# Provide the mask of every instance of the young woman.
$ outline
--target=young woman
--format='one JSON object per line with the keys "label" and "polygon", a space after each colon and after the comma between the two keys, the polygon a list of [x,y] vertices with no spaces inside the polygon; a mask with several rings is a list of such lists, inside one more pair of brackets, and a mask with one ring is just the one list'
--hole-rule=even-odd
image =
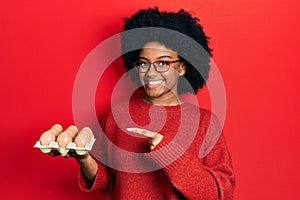
{"label": "young woman", "polygon": [[[178,53],[177,46],[181,46],[186,54],[193,53],[194,49],[190,49],[186,42],[176,38],[165,39],[158,34],[148,33],[148,37],[135,38],[141,42],[141,49],[123,53],[124,64],[132,79],[139,82],[145,92],[145,96],[141,98],[132,98],[128,104],[119,104],[113,107],[105,119],[103,129],[109,142],[103,138],[96,138],[101,144],[94,147],[97,153],[92,155],[88,153],[82,156],[68,155],[76,159],[80,166],[79,185],[83,191],[99,190],[106,194],[109,199],[208,199],[233,199],[233,194],[235,182],[230,156],[225,143],[223,133],[215,133],[218,137],[214,146],[204,157],[198,155],[210,125],[212,130],[221,131],[218,119],[208,111],[182,101],[178,94],[189,92],[194,94],[203,87],[208,77],[209,67],[209,57],[212,51],[208,46],[208,39],[197,19],[192,17],[189,13],[183,10],[176,12],[161,12],[156,8],[140,11],[125,20],[124,31],[132,30],[145,27],[157,27],[175,31],[183,34],[191,38],[203,47],[207,53],[207,57],[203,57],[198,65],[193,65]],[[128,38],[122,38],[123,50],[128,48]],[[122,113],[129,112],[131,120]],[[183,82],[188,81],[188,86]],[[122,151],[129,153],[125,155]]]}

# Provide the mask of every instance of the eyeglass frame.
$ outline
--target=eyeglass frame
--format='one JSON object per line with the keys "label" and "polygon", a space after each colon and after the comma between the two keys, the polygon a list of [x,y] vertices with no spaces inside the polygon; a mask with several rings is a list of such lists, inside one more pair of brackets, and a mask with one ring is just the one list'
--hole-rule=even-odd
{"label": "eyeglass frame", "polygon": [[[139,61],[138,61],[133,62],[133,64],[136,69],[139,73],[146,73],[149,72],[149,71],[150,70],[152,63],[156,72],[161,73],[167,72],[170,68],[171,65],[170,64],[178,62],[182,62],[182,60],[180,59],[173,61],[158,60],[153,62]],[[162,71],[158,71],[157,68],[156,63],[160,63],[158,62],[165,62],[169,64],[167,64],[168,68],[166,70]],[[148,65],[149,65],[147,71],[143,72],[141,72],[138,66],[136,66],[136,63],[138,62],[143,62]]]}

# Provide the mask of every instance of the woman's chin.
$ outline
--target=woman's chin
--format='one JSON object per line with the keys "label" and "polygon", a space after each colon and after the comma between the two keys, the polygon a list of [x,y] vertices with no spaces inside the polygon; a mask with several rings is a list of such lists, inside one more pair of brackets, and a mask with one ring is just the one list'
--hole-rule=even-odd
{"label": "woman's chin", "polygon": [[163,94],[162,92],[152,91],[146,90],[147,97],[152,99],[161,97]]}

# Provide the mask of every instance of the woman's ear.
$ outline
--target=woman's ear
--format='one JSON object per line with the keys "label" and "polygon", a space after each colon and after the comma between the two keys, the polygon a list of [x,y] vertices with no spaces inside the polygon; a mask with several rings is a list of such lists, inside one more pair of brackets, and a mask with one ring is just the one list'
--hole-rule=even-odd
{"label": "woman's ear", "polygon": [[182,76],[185,74],[186,68],[185,64],[183,62],[180,64],[179,71],[179,75]]}

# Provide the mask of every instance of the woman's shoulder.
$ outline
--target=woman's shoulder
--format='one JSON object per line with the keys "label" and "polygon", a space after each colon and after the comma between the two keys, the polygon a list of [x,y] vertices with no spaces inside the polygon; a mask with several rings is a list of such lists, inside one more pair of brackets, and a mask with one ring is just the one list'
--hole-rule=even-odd
{"label": "woman's shoulder", "polygon": [[146,107],[146,105],[142,99],[143,98],[133,98],[131,99],[130,99],[126,101],[122,101],[115,103],[111,106],[111,110],[118,111],[122,111],[134,108],[141,108]]}
{"label": "woman's shoulder", "polygon": [[181,104],[185,107],[183,108],[191,112],[199,112],[203,114],[204,115],[211,115],[212,113],[209,109],[202,107],[198,105],[196,105],[192,103],[187,102],[183,104]]}
{"label": "woman's shoulder", "polygon": [[219,123],[220,121],[217,115],[211,111],[211,110],[191,103],[185,103],[185,108],[191,117],[194,115],[200,115],[200,118],[205,121],[213,121],[215,123]]}

